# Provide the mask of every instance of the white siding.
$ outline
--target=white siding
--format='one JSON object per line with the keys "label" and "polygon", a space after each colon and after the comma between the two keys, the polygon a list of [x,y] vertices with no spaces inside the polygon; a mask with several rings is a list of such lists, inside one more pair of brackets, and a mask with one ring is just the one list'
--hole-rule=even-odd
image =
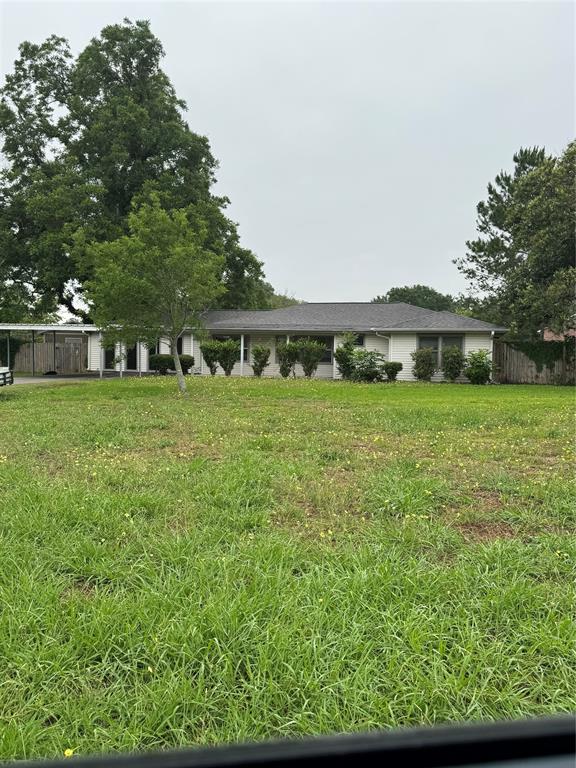
{"label": "white siding", "polygon": [[99,333],[90,332],[88,335],[88,370],[93,371],[98,371],[100,368],[100,360],[101,350],[100,337]]}
{"label": "white siding", "polygon": [[[416,350],[418,334],[410,333],[396,333],[391,335],[390,360],[401,362],[403,365],[403,370],[398,374],[398,379],[411,381],[415,380],[412,374],[413,361],[411,357],[411,353]],[[492,352],[492,338],[490,333],[477,333],[464,333],[464,354],[480,349],[485,349]],[[442,373],[438,373],[433,376],[433,381],[442,381]],[[434,332],[424,332],[424,335],[434,335]]]}
{"label": "white siding", "polygon": [[464,341],[464,353],[467,354],[472,351],[483,349],[492,353],[493,338],[492,338],[491,333],[466,333]]}
{"label": "white siding", "polygon": [[417,335],[413,333],[395,333],[390,335],[391,338],[389,350],[389,360],[402,363],[403,367],[398,376],[398,380],[406,380],[410,381],[414,380],[412,373],[413,362],[410,354],[416,349],[417,343]]}

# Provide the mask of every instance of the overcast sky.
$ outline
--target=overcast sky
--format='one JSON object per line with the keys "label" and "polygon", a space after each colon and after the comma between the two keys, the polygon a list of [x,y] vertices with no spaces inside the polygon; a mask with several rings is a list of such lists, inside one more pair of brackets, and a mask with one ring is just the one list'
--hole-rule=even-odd
{"label": "overcast sky", "polygon": [[52,33],[68,38],[78,53],[104,25],[121,21],[124,16],[149,19],[165,50],[164,68],[187,105],[190,128],[207,136],[220,163],[218,192],[231,198],[230,216],[239,223],[242,242],[264,261],[267,277],[277,289],[309,301],[364,301],[397,285],[425,283],[445,292],[457,292],[466,286],[451,260],[465,252],[465,241],[475,235],[475,207],[498,170],[511,166],[513,152],[521,146],[541,145],[558,154],[574,136],[574,4],[570,2],[320,2],[232,2],[1,2],[0,48],[2,73],[9,70],[22,40],[40,41]]}

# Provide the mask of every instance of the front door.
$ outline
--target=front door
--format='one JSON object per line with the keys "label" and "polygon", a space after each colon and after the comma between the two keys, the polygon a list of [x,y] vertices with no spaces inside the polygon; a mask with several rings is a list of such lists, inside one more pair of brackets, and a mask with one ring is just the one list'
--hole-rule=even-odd
{"label": "front door", "polygon": [[137,370],[137,349],[136,345],[129,347],[126,351],[126,370],[134,371]]}
{"label": "front door", "polygon": [[105,348],[104,355],[104,368],[107,370],[115,370],[115,350],[114,346],[109,348]]}

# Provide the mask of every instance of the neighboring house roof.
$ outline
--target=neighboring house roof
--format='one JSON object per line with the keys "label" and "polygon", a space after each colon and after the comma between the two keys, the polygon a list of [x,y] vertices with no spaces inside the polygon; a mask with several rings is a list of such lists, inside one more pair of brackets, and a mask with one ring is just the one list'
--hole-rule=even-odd
{"label": "neighboring house roof", "polygon": [[436,331],[447,332],[494,331],[503,332],[507,329],[493,324],[449,312],[439,312],[399,302],[382,304],[376,303],[347,302],[343,303],[305,303],[272,310],[217,310],[205,312],[202,317],[205,327],[212,331],[262,331],[341,332],[350,331],[359,332],[378,331],[382,332],[401,331]]}

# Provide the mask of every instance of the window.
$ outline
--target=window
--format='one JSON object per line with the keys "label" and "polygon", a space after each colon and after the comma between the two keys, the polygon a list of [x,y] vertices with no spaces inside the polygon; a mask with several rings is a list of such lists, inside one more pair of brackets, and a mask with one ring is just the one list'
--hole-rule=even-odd
{"label": "window", "polygon": [[356,334],[355,337],[354,345],[360,347],[366,346],[365,345],[365,335],[363,334]]}
{"label": "window", "polygon": [[181,335],[177,340],[177,351],[178,355],[182,355],[183,347],[183,338]]}
{"label": "window", "polygon": [[463,350],[464,337],[461,335],[423,335],[418,337],[418,348],[429,348],[433,350],[434,363],[437,368],[441,366],[442,360],[442,349],[451,346],[456,346]]}
{"label": "window", "polygon": [[[213,335],[212,338],[213,340],[222,341],[232,340],[236,341],[241,342],[241,335]],[[248,335],[244,335],[244,340],[243,361],[248,363],[249,357],[249,352],[250,338]],[[240,352],[237,359],[240,360]]]}

